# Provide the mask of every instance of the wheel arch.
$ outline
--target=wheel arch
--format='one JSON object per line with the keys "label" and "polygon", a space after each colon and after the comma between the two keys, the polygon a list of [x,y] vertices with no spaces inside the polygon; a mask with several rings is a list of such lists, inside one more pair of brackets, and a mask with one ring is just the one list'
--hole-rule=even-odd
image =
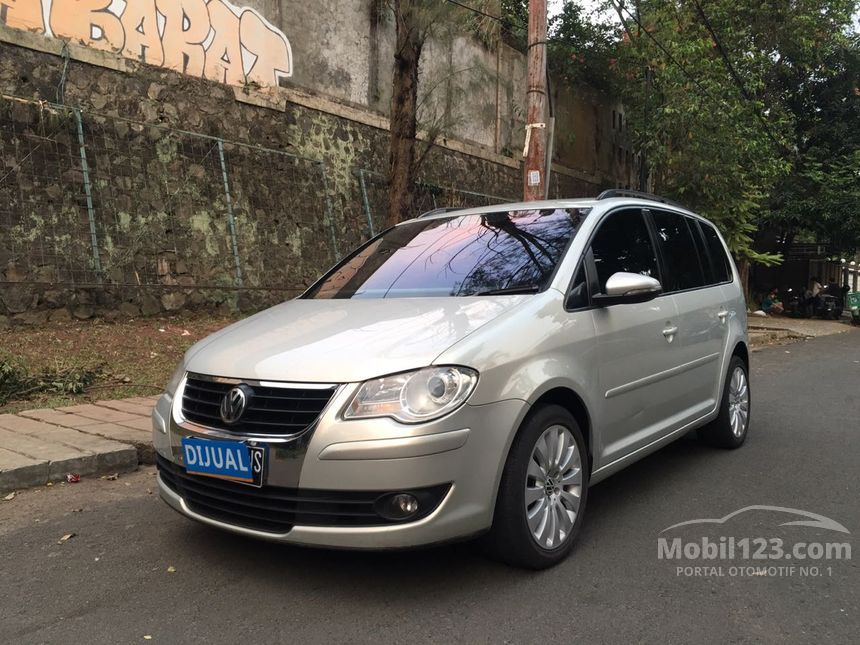
{"label": "wheel arch", "polygon": [[589,473],[593,467],[593,426],[591,416],[583,399],[576,391],[569,387],[563,386],[556,386],[539,395],[531,405],[530,412],[543,406],[555,404],[568,410],[576,420],[583,434],[588,454]]}
{"label": "wheel arch", "polygon": [[748,370],[750,365],[749,360],[749,351],[747,345],[744,341],[738,341],[735,346],[732,352],[731,356],[737,356],[743,360]]}

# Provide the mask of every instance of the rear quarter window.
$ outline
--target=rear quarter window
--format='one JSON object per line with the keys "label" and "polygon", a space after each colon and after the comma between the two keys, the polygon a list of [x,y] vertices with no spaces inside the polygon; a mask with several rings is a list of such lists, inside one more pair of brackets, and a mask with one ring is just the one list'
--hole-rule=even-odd
{"label": "rear quarter window", "polygon": [[713,269],[715,282],[728,282],[732,280],[732,273],[730,260],[720,239],[718,234],[713,226],[702,222],[701,226],[709,252]]}
{"label": "rear quarter window", "polygon": [[707,284],[697,248],[694,239],[694,230],[689,227],[689,218],[669,211],[652,211],[652,216],[660,246],[667,274],[664,278],[664,289],[667,293],[701,287]]}

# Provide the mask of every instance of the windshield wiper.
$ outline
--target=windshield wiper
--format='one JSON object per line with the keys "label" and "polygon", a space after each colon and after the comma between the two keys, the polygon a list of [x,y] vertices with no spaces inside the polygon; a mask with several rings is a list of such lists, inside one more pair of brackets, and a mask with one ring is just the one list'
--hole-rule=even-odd
{"label": "windshield wiper", "polygon": [[515,294],[537,293],[541,288],[537,285],[522,285],[518,286],[514,286],[502,288],[485,290],[469,295],[478,296]]}

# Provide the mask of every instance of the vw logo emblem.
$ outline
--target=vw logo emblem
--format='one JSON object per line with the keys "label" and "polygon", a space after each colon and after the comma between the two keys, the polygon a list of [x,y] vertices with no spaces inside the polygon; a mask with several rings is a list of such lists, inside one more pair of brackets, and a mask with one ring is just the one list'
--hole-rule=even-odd
{"label": "vw logo emblem", "polygon": [[250,389],[245,386],[240,385],[232,388],[223,397],[220,407],[220,415],[223,422],[229,425],[238,422],[242,416],[244,412],[251,394]]}

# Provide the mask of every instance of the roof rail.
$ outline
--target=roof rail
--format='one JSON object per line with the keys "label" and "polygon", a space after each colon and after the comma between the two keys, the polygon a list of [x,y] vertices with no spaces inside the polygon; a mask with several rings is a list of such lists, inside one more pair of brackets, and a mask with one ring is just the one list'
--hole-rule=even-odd
{"label": "roof rail", "polygon": [[645,192],[626,189],[609,189],[602,192],[597,196],[597,200],[620,197],[636,198],[663,203],[681,208],[685,208],[679,203],[670,199]]}
{"label": "roof rail", "polygon": [[464,207],[439,207],[423,213],[415,218],[416,219],[439,215],[460,210],[464,210]]}

